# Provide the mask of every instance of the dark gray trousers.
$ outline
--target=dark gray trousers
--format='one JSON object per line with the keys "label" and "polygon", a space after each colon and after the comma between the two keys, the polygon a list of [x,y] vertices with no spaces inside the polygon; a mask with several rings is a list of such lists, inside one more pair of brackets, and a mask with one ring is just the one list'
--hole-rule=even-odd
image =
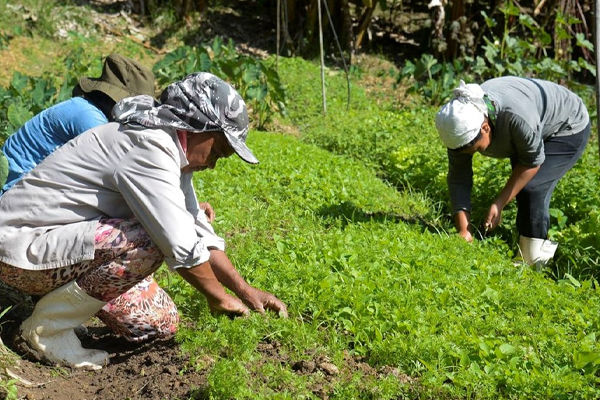
{"label": "dark gray trousers", "polygon": [[[516,197],[518,207],[516,224],[520,235],[535,238],[546,239],[550,225],[549,207],[551,196],[558,182],[574,165],[583,153],[590,136],[591,123],[583,131],[569,136],[553,136],[544,142],[545,160],[538,172]],[[510,159],[513,166],[517,163],[516,159]]]}

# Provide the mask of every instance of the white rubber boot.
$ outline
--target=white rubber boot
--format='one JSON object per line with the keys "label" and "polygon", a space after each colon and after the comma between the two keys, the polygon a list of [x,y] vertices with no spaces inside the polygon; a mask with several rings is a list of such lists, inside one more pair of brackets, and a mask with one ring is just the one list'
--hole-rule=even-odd
{"label": "white rubber boot", "polygon": [[519,243],[520,252],[524,262],[531,266],[535,266],[538,271],[542,270],[554,256],[558,243],[550,240],[520,236]]}
{"label": "white rubber boot", "polygon": [[103,351],[83,348],[74,330],[98,312],[107,303],[89,296],[73,281],[43,296],[36,305],[32,315],[21,324],[21,335],[31,347],[37,350],[49,361],[73,367],[97,370],[108,364],[109,354]]}

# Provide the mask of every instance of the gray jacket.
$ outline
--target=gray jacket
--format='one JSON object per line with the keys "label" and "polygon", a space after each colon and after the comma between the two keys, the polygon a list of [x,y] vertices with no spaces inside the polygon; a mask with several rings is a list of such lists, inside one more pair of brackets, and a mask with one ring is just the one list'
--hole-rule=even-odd
{"label": "gray jacket", "polygon": [[57,268],[94,258],[94,244],[97,221],[104,216],[116,218],[136,218],[165,256],[166,263],[170,268],[189,267],[208,261],[210,248],[224,250],[224,241],[215,234],[204,213],[199,208],[192,181],[192,174],[183,174],[180,169],[188,164],[175,132],[110,123],[89,130],[55,151],[0,198],[0,261],[23,269],[38,270]]}

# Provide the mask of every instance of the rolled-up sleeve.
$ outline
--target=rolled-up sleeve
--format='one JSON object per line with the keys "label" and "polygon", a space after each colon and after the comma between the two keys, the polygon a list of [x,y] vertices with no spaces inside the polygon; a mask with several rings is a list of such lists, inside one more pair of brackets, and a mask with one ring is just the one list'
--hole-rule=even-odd
{"label": "rolled-up sleeve", "polygon": [[447,182],[450,195],[452,210],[452,216],[461,211],[471,212],[471,194],[473,183],[472,155],[468,154],[463,154],[457,151],[448,149],[448,169]]}
{"label": "rolled-up sleeve", "polygon": [[203,225],[197,223],[198,218],[187,209],[188,200],[181,187],[181,179],[180,162],[176,147],[170,142],[170,137],[163,139],[150,138],[142,140],[122,157],[113,174],[115,188],[120,192],[136,219],[140,222],[154,242],[164,254],[166,264],[172,269],[183,267],[189,268],[207,261],[210,255],[209,247],[213,246],[212,240],[207,240],[208,235],[203,235]]}

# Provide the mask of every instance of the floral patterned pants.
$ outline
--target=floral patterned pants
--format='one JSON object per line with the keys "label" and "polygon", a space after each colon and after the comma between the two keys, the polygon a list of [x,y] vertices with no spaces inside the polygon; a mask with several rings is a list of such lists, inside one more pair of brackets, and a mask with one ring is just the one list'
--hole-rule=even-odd
{"label": "floral patterned pants", "polygon": [[142,341],[152,337],[166,337],[172,335],[177,329],[179,318],[176,306],[166,292],[158,286],[151,275],[162,265],[163,255],[136,219],[101,219],[97,226],[95,237],[95,259],[64,267],[47,270],[24,270],[0,262],[0,279],[13,287],[31,295],[42,296],[73,280],[89,295],[108,303],[96,314],[110,329],[130,341]]}

